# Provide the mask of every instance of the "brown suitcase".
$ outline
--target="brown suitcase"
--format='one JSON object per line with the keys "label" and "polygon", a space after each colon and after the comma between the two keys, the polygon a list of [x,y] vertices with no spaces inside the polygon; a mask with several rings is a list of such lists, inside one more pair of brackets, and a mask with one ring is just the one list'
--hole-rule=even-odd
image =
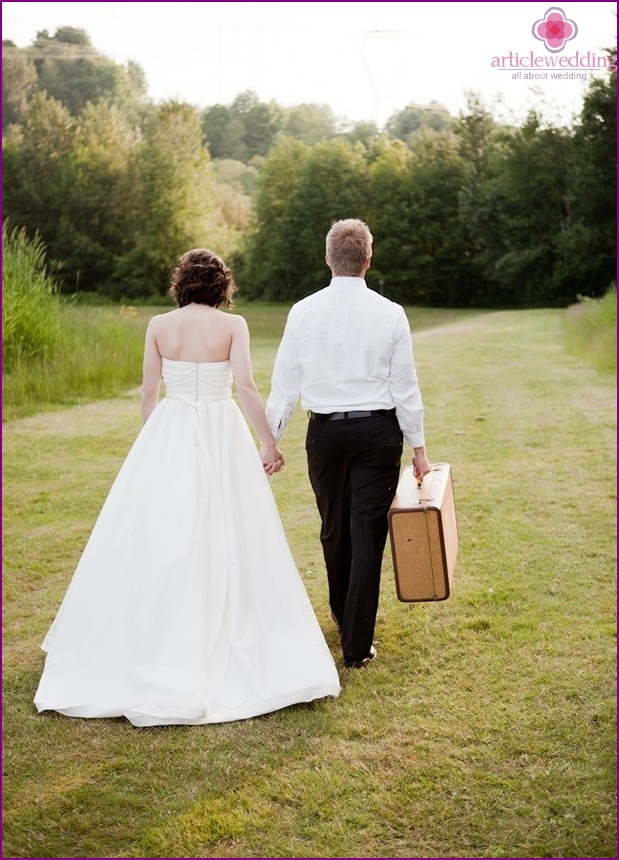
{"label": "brown suitcase", "polygon": [[444,462],[431,465],[431,472],[424,477],[422,486],[418,487],[411,465],[406,467],[401,474],[395,496],[388,514],[389,527],[397,595],[400,601],[407,602],[445,600],[449,597],[458,547],[458,536],[455,504],[450,466]]}

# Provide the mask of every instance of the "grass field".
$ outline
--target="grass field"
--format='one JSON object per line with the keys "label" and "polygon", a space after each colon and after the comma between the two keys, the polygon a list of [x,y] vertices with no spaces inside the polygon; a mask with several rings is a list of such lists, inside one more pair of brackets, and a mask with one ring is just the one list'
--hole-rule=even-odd
{"label": "grass field", "polygon": [[[136,729],[120,720],[82,721],[35,713],[32,702],[44,659],[38,647],[55,613],[98,512],[140,424],[137,392],[16,420],[4,424],[4,857],[616,857],[615,635],[616,397],[614,380],[566,351],[563,310],[434,315],[422,324],[411,310],[417,364],[424,397],[429,457],[452,463],[461,545],[451,598],[438,604],[406,605],[396,601],[390,554],[386,553],[377,630],[378,661],[360,672],[343,669],[329,612],[314,503],[306,475],[303,446],[305,419],[298,409],[283,442],[288,467],[271,481],[291,547],[340,672],[343,691],[339,699],[300,706],[252,720],[215,726]],[[248,310],[258,382],[265,395],[284,313]]]}

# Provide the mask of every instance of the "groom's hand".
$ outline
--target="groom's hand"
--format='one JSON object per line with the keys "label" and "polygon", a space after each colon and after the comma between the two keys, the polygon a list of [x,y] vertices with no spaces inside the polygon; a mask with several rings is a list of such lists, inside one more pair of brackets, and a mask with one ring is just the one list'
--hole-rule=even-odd
{"label": "groom's hand", "polygon": [[413,472],[419,486],[421,486],[424,476],[430,472],[431,468],[426,455],[425,447],[414,448],[414,455],[412,459]]}
{"label": "groom's hand", "polygon": [[285,464],[285,459],[281,451],[275,446],[262,446],[260,450],[260,455],[264,470],[267,475],[271,475],[281,470]]}

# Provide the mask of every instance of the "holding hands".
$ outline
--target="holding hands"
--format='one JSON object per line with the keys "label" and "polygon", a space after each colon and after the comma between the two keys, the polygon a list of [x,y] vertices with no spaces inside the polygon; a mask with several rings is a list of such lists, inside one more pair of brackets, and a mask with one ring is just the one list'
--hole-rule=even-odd
{"label": "holding hands", "polygon": [[282,453],[274,443],[270,444],[262,445],[260,451],[260,455],[265,473],[269,476],[281,470],[285,464],[285,459]]}

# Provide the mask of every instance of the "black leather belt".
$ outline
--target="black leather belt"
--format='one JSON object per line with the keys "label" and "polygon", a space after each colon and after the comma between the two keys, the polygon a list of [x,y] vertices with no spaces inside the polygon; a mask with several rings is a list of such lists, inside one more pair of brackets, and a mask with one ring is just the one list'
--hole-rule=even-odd
{"label": "black leather belt", "polygon": [[393,409],[385,409],[358,411],[337,412],[325,414],[317,413],[311,411],[307,412],[310,419],[318,422],[344,420],[394,415],[396,411],[394,407]]}

